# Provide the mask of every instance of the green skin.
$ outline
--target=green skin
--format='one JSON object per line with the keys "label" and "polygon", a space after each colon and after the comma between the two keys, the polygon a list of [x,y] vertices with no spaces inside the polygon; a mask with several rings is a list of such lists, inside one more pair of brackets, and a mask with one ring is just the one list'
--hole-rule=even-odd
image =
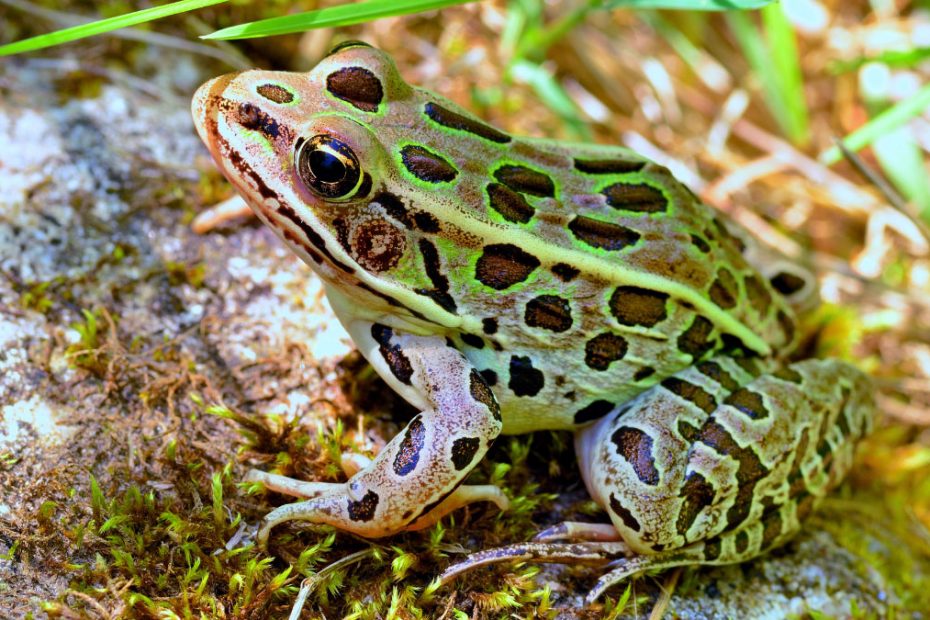
{"label": "green skin", "polygon": [[268,486],[309,499],[280,507],[267,516],[258,537],[264,543],[273,525],[295,519],[327,524],[372,538],[425,527],[467,502],[490,500],[506,509],[507,499],[496,487],[461,484],[498,435],[574,428],[581,472],[591,496],[608,512],[613,525],[567,524],[545,532],[539,541],[476,554],[445,572],[446,580],[473,566],[512,558],[616,563],[590,595],[642,570],[680,565],[739,562],[782,543],[799,529],[799,520],[846,474],[857,442],[870,428],[873,408],[869,380],[840,360],[784,361],[796,347],[795,309],[810,304],[814,288],[810,275],[770,252],[700,201],[665,169],[626,149],[512,137],[483,123],[449,101],[404,83],[390,57],[362,43],[337,48],[308,74],[250,71],[215,78],[196,91],[193,104],[194,123],[221,170],[253,209],[323,280],[332,307],[363,354],[387,383],[422,412],[371,461],[352,459],[345,484],[307,483],[255,472]]}

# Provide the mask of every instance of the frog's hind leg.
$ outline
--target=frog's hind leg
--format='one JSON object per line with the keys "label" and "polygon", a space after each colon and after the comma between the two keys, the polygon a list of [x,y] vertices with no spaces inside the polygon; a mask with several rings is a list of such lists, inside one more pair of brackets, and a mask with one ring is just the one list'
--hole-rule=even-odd
{"label": "frog's hind leg", "polygon": [[258,533],[258,543],[264,544],[272,527],[285,521],[298,520],[327,524],[367,537],[387,536],[405,530],[427,527],[452,510],[471,502],[492,501],[505,510],[509,502],[501,490],[491,486],[465,486],[461,484],[475,464],[479,462],[501,430],[502,420],[496,398],[484,379],[459,350],[448,345],[444,338],[400,333],[385,325],[358,322],[347,325],[353,338],[382,377],[421,412],[368,463],[363,459],[351,467],[362,468],[344,484],[303,483],[262,475],[276,488],[298,495],[312,495],[308,500],[281,506],[267,515]]}

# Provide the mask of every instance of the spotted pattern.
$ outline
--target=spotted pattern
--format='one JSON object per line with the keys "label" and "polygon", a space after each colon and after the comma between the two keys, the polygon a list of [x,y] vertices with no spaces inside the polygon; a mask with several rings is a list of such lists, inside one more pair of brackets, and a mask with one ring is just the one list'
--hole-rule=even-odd
{"label": "spotted pattern", "polygon": [[673,376],[665,379],[661,382],[662,386],[674,394],[690,402],[702,410],[707,413],[712,413],[718,406],[716,400],[713,395],[697,385],[681,379],[677,377]]}
{"label": "spotted pattern", "polygon": [[523,319],[529,327],[537,327],[558,333],[566,331],[572,326],[573,321],[569,301],[563,298],[555,295],[541,295],[527,302]]}
{"label": "spotted pattern", "polygon": [[451,450],[451,459],[456,470],[461,471],[467,468],[472,463],[480,445],[480,439],[477,437],[464,437],[456,439],[453,443]]}
{"label": "spotted pattern", "polygon": [[590,368],[600,371],[607,370],[612,362],[622,360],[628,349],[628,343],[622,336],[608,332],[604,332],[588,340],[585,346],[585,364]]}
{"label": "spotted pattern", "polygon": [[797,384],[801,384],[803,381],[803,376],[795,370],[787,366],[777,369],[773,374],[775,377],[784,381]]}
{"label": "spotted pattern", "polygon": [[406,145],[401,150],[401,159],[404,166],[412,175],[422,181],[435,184],[451,182],[458,176],[458,170],[447,160],[441,156],[419,145]]}
{"label": "spotted pattern", "polygon": [[259,132],[272,140],[278,138],[281,133],[281,126],[276,120],[252,103],[244,102],[239,105],[236,119],[244,128]]}
{"label": "spotted pattern", "polygon": [[490,183],[486,188],[490,207],[509,222],[524,224],[530,221],[535,213],[535,209],[529,204],[523,196],[512,189],[500,183]]}
{"label": "spotted pattern", "polygon": [[565,263],[557,263],[551,267],[551,272],[562,281],[565,282],[569,282],[575,278],[580,274],[580,270],[572,266]]}
{"label": "spotted pattern", "polygon": [[690,235],[691,242],[699,251],[705,254],[710,252],[711,248],[708,242],[703,238],[695,234]]}
{"label": "spotted pattern", "polygon": [[427,102],[423,108],[426,116],[441,126],[466,132],[479,137],[496,143],[505,144],[511,141],[511,137],[497,129],[475,119],[453,111],[433,102]]}
{"label": "spotted pattern", "polygon": [[736,307],[738,292],[736,281],[731,272],[725,268],[720,268],[717,273],[717,277],[710,287],[709,294],[712,301],[721,308],[726,309],[730,309]]}
{"label": "spotted pattern", "polygon": [[504,165],[494,171],[493,175],[495,179],[512,190],[525,194],[542,197],[555,197],[555,184],[549,176],[541,172],[519,165]]}
{"label": "spotted pattern", "polygon": [[490,369],[485,369],[478,372],[485,381],[489,387],[493,387],[497,384],[498,380],[497,374],[494,370]]}
{"label": "spotted pattern", "polygon": [[619,210],[642,213],[663,213],[667,211],[669,202],[662,191],[648,184],[616,183],[605,187],[600,193],[605,196],[608,205]]}
{"label": "spotted pattern", "polygon": [[619,286],[613,293],[609,301],[609,306],[612,314],[620,324],[630,326],[653,327],[667,318],[666,303],[670,295],[665,293],[633,286]]}
{"label": "spotted pattern", "polygon": [[705,361],[697,365],[697,370],[709,378],[715,381],[719,384],[726,390],[731,392],[739,388],[738,382],[725,370],[716,361]]}
{"label": "spotted pattern", "polygon": [[634,531],[639,532],[641,529],[641,525],[631,512],[622,505],[615,495],[616,494],[611,493],[609,500],[611,510],[619,517],[626,527]]}
{"label": "spotted pattern", "polygon": [[618,454],[624,458],[631,465],[636,476],[642,483],[652,486],[658,485],[660,480],[659,472],[655,466],[652,450],[653,446],[653,438],[640,429],[627,426],[620,426],[611,436],[611,441],[615,446]]}
{"label": "spotted pattern", "polygon": [[645,166],[647,162],[634,160],[620,159],[594,159],[574,158],[574,168],[580,172],[591,174],[618,174],[636,172],[640,170]]}
{"label": "spotted pattern", "polygon": [[805,287],[806,283],[805,279],[795,274],[787,272],[780,272],[769,280],[775,290],[784,295],[789,296],[794,294],[801,290]]}
{"label": "spotted pattern", "polygon": [[413,217],[416,227],[421,231],[427,233],[436,233],[440,232],[441,228],[439,220],[433,214],[423,211],[418,211],[414,213]]}
{"label": "spotted pattern", "polygon": [[539,267],[540,261],[534,256],[511,244],[490,244],[485,247],[475,266],[475,277],[481,283],[496,290],[503,290],[526,280],[534,270]]}
{"label": "spotted pattern", "polygon": [[449,280],[442,272],[439,255],[435,245],[429,239],[419,239],[418,245],[423,261],[426,274],[433,285],[432,289],[417,288],[415,292],[429,297],[448,312],[455,314],[457,310],[456,302],[449,292]]}
{"label": "spotted pattern", "polygon": [[642,236],[637,232],[624,226],[580,215],[574,217],[568,224],[569,229],[577,239],[592,247],[610,251],[618,251],[635,244]]}
{"label": "spotted pattern", "polygon": [[386,191],[380,191],[372,197],[370,204],[378,204],[389,216],[408,228],[412,228],[412,223],[407,210],[402,200],[394,194]]}
{"label": "spotted pattern", "polygon": [[767,418],[769,416],[769,412],[764,403],[761,395],[746,388],[740,388],[726,397],[724,403],[732,406],[751,419],[756,420]]}
{"label": "spotted pattern", "polygon": [[351,248],[350,253],[360,266],[370,272],[379,273],[390,270],[398,264],[406,249],[406,238],[403,232],[386,220],[376,219],[358,223],[355,227],[350,237]]}
{"label": "spotted pattern", "polygon": [[696,359],[700,358],[707,352],[714,348],[714,342],[710,338],[713,331],[713,323],[705,317],[697,315],[691,324],[679,337],[677,341],[677,345],[680,351],[691,355]]}
{"label": "spotted pattern", "polygon": [[532,360],[527,356],[515,356],[511,356],[509,367],[509,373],[510,377],[508,386],[516,396],[525,396],[532,397],[537,395],[543,388],[545,383],[544,374],[533,366]]}
{"label": "spotted pattern", "polygon": [[753,274],[744,278],[744,284],[747,297],[753,309],[760,314],[765,314],[772,303],[771,293],[764,283],[758,276]]}
{"label": "spotted pattern", "polygon": [[371,327],[371,334],[373,338],[379,345],[379,351],[392,373],[398,380],[407,385],[411,385],[411,377],[413,373],[412,365],[400,346],[390,342],[393,336],[393,332],[391,328],[380,324],[374,323]]}
{"label": "spotted pattern", "polygon": [[596,400],[583,408],[577,411],[574,416],[574,424],[581,424],[598,419],[606,415],[612,411],[614,407],[614,403],[604,400]]}
{"label": "spotted pattern", "polygon": [[492,335],[498,332],[498,321],[494,318],[483,318],[482,321],[482,328],[484,333],[488,335]]}
{"label": "spotted pattern", "polygon": [[376,75],[364,67],[350,66],[335,71],[327,76],[326,88],[333,96],[350,104],[354,107],[365,112],[377,112],[384,95],[382,84]]}
{"label": "spotted pattern", "polygon": [[399,476],[405,476],[413,471],[418,463],[420,453],[423,448],[426,434],[426,429],[420,417],[421,416],[417,416],[408,424],[393,463],[393,470]]}
{"label": "spotted pattern", "polygon": [[681,536],[685,536],[687,532],[692,526],[702,510],[712,505],[716,495],[713,485],[699,472],[691,471],[687,476],[679,495],[683,499],[676,523],[676,530]]}
{"label": "spotted pattern", "polygon": [[475,401],[485,405],[488,408],[495,420],[502,421],[499,403],[484,378],[477,370],[472,369],[469,376],[469,390],[472,397]]}
{"label": "spotted pattern", "polygon": [[461,340],[467,345],[474,348],[479,349],[483,349],[485,345],[484,340],[479,336],[473,334],[467,333],[462,333],[460,336]]}
{"label": "spotted pattern", "polygon": [[292,103],[294,100],[294,95],[292,92],[280,85],[272,83],[268,83],[259,85],[256,90],[261,96],[275,103],[282,104]]}
{"label": "spotted pattern", "polygon": [[373,520],[379,501],[379,497],[374,491],[368,490],[361,500],[355,501],[348,499],[347,509],[348,515],[350,520],[358,522],[367,522]]}
{"label": "spotted pattern", "polygon": [[655,368],[649,366],[645,366],[640,368],[634,373],[633,377],[634,381],[641,381],[646,379],[654,375],[656,371]]}

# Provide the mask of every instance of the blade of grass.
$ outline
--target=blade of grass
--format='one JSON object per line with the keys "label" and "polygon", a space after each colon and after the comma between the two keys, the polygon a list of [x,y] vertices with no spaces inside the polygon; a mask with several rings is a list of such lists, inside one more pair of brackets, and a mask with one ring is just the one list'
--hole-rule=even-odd
{"label": "blade of grass", "polygon": [[802,70],[800,66],[797,43],[793,27],[787,18],[781,4],[771,4],[762,9],[763,26],[773,68],[778,81],[778,86],[786,112],[786,134],[794,144],[803,145],[810,141],[808,111],[804,93]]}
{"label": "blade of grass", "polygon": [[[861,127],[844,138],[843,143],[849,150],[856,152],[873,143],[878,137],[891,132],[921,113],[930,108],[930,84],[927,84],[910,97],[897,103],[873,118]],[[826,165],[831,165],[839,161],[842,155],[838,147],[830,147],[819,156],[819,160]]]}
{"label": "blade of grass", "polygon": [[277,17],[233,26],[216,31],[200,38],[215,40],[243,39],[294,33],[312,29],[352,25],[381,18],[435,10],[450,6],[468,3],[475,0],[368,0],[363,2],[350,3],[296,14]]}
{"label": "blade of grass", "polygon": [[722,11],[749,10],[761,8],[774,2],[774,0],[609,0],[601,7],[606,9],[625,8],[646,9],[662,9],[708,11]]}
{"label": "blade of grass", "polygon": [[518,60],[511,65],[509,71],[511,76],[516,80],[529,85],[533,88],[540,100],[560,117],[572,133],[579,139],[587,141],[593,137],[586,121],[579,115],[578,110],[572,99],[554,77],[540,65],[524,60]]}
{"label": "blade of grass", "polygon": [[9,55],[37,50],[139,24],[225,2],[229,0],[181,0],[170,4],[159,6],[63,29],[42,35],[0,46],[0,56]]}

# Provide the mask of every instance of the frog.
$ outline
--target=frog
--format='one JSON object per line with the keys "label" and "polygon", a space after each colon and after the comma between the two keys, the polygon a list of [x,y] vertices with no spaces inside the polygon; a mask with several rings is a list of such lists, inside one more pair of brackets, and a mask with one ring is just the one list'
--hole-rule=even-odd
{"label": "frog", "polygon": [[752,233],[704,202],[664,167],[624,147],[515,136],[500,130],[444,97],[406,83],[390,55],[361,41],[338,45],[307,73],[252,69],[215,78],[198,88],[191,104],[195,127],[221,171],[255,214],[321,279],[333,312],[378,376],[419,412],[372,458],[348,458],[344,483],[303,481],[261,471],[249,474],[270,488],[302,498],[268,512],[255,537],[265,546],[274,527],[289,520],[325,524],[362,537],[377,538],[429,527],[454,510],[476,502],[491,502],[506,511],[508,496],[496,486],[464,483],[499,436],[547,430],[573,430],[581,480],[610,523],[565,522],[542,531],[534,540],[476,552],[445,570],[443,582],[484,564],[522,559],[609,565],[587,597],[590,603],[615,584],[648,570],[742,562],[783,544],[800,530],[801,522],[850,470],[858,442],[872,428],[875,406],[870,378],[847,361],[804,357],[800,349],[799,313],[816,301],[816,280],[810,271],[754,239]]}

